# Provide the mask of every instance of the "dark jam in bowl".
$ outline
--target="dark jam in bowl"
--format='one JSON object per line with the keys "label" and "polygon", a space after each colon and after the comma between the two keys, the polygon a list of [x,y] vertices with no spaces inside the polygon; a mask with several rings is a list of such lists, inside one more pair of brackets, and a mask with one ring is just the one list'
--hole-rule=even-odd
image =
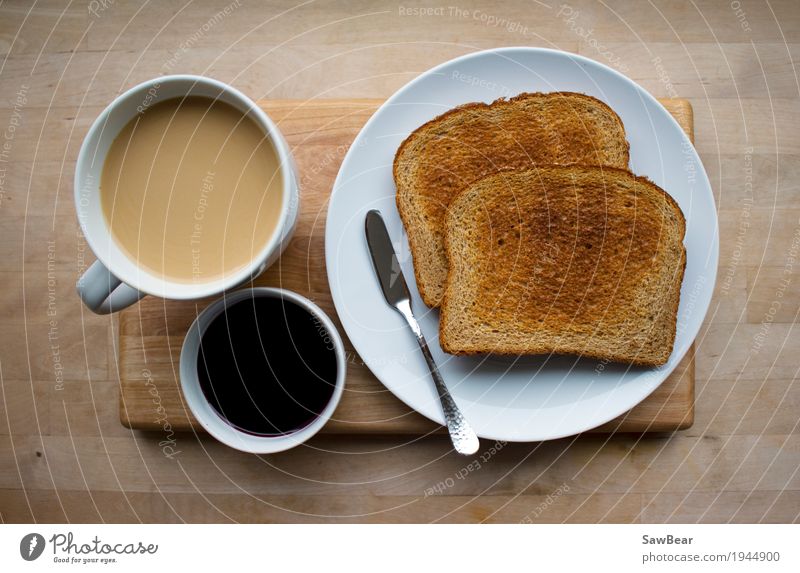
{"label": "dark jam in bowl", "polygon": [[202,336],[197,366],[201,389],[212,407],[231,425],[247,433],[266,436],[283,435],[303,428],[319,416],[330,401],[335,388],[337,373],[337,357],[332,339],[322,322],[304,308],[289,300],[272,297],[254,297],[234,303],[212,321]]}

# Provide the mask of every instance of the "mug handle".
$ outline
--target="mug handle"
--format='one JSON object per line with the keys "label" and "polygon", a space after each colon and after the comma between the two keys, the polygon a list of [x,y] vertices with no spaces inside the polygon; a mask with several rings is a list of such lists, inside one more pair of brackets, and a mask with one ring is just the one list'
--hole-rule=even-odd
{"label": "mug handle", "polygon": [[96,260],[79,279],[76,286],[79,295],[85,305],[93,312],[99,314],[109,314],[123,309],[137,302],[147,295],[124,283],[109,271],[100,261]]}

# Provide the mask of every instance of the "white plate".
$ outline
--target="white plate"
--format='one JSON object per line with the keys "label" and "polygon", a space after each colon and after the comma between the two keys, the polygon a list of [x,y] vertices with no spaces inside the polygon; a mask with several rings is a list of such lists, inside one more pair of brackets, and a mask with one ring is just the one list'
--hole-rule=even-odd
{"label": "white plate", "polygon": [[[713,195],[700,159],[679,125],[653,97],[634,82],[606,66],[575,54],[536,48],[506,48],[475,53],[447,62],[419,76],[393,95],[364,126],[344,160],[336,180],[329,207],[326,230],[326,262],[330,286],[339,317],[355,349],[380,381],[407,405],[438,423],[444,422],[435,391],[413,335],[398,314],[385,303],[371,265],[364,234],[364,220],[368,209],[380,209],[387,224],[412,294],[413,306],[446,383],[474,429],[482,438],[512,441],[539,441],[572,435],[603,424],[630,409],[655,390],[680,361],[696,336],[709,305],[715,281],[718,258],[718,226]],[[651,178],[678,202],[686,218],[687,265],[682,288],[675,345],[668,363],[661,368],[645,369],[562,356],[517,359],[453,357],[442,352],[438,344],[438,312],[426,308],[417,292],[407,241],[395,204],[392,162],[399,144],[417,127],[454,106],[474,101],[490,102],[500,97],[539,91],[575,91],[595,96],[610,105],[623,120],[631,147],[631,171]]]}

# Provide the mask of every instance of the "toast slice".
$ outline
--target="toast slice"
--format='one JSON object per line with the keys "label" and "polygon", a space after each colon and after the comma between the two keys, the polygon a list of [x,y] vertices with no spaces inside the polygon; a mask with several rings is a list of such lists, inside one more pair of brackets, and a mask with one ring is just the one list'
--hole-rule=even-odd
{"label": "toast slice", "polygon": [[471,182],[503,168],[527,168],[535,165],[558,164],[605,165],[627,169],[629,158],[629,147],[622,122],[613,110],[595,98],[577,93],[559,92],[522,94],[509,100],[499,99],[491,104],[473,103],[453,109],[418,128],[401,145],[396,154],[393,167],[397,206],[409,238],[418,288],[425,303],[431,307],[439,306],[444,290],[447,273],[447,262],[444,243],[444,216],[450,201]]}
{"label": "toast slice", "polygon": [[550,167],[496,173],[471,185],[452,202],[446,220],[447,254],[450,266],[440,320],[440,345],[450,354],[575,354],[608,360],[651,366],[664,364],[671,354],[676,334],[676,320],[686,259],[684,244],[685,222],[681,209],[669,195],[649,180],[620,169],[584,166]]}

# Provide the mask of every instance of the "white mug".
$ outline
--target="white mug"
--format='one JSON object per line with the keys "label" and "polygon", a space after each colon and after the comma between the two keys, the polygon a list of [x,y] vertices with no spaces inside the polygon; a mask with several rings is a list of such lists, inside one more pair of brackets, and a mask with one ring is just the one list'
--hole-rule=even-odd
{"label": "white mug", "polygon": [[[95,120],[81,146],[75,170],[75,204],[83,234],[97,259],[78,281],[77,288],[79,295],[88,308],[99,314],[114,312],[135,303],[147,294],[170,299],[194,299],[219,294],[258,275],[278,258],[290,239],[295,227],[299,206],[299,191],[295,165],[289,147],[275,124],[253,101],[235,88],[213,79],[190,75],[173,75],[161,77],[139,84],[118,97]],[[139,267],[114,241],[101,207],[99,188],[104,160],[115,138],[130,120],[157,102],[184,96],[200,96],[225,102],[250,117],[271,141],[279,159],[282,179],[282,210],[277,227],[265,246],[244,269],[219,279],[193,283],[175,282]]]}
{"label": "white mug", "polygon": [[[189,328],[181,350],[179,371],[182,393],[191,412],[203,428],[212,436],[224,444],[244,452],[264,454],[280,452],[301,444],[317,433],[333,415],[343,393],[346,373],[346,357],[342,340],[332,321],[315,303],[300,295],[280,288],[259,287],[243,289],[228,293],[202,311]],[[337,372],[334,390],[329,401],[321,413],[307,425],[287,434],[268,436],[250,434],[235,427],[226,421],[209,402],[201,388],[198,372],[198,358],[201,340],[209,325],[229,307],[237,303],[255,297],[278,298],[296,304],[307,311],[323,328],[336,356]],[[284,318],[278,315],[277,320]]]}

